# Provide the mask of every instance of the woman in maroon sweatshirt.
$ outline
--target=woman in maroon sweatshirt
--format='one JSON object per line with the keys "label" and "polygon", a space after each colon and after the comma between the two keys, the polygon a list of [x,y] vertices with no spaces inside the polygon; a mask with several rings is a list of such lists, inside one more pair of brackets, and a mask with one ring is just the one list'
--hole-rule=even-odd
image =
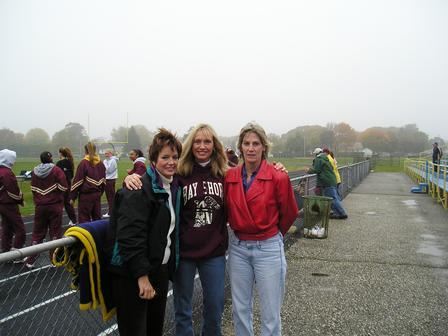
{"label": "woman in maroon sweatshirt", "polygon": [[221,321],[224,305],[225,255],[228,239],[223,190],[224,186],[224,178],[227,168],[227,158],[222,144],[213,128],[206,124],[199,124],[189,134],[183,146],[183,151],[178,165],[179,183],[182,189],[182,200],[180,230],[180,257],[179,266],[174,279],[174,296],[176,331],[176,335],[193,335],[192,314],[192,302],[195,274],[198,270],[203,292],[203,319],[201,336],[221,336]]}
{"label": "woman in maroon sweatshirt", "polygon": [[129,152],[129,159],[134,162],[133,163],[133,168],[127,170],[128,175],[137,174],[141,176],[143,176],[146,172],[146,159],[144,156],[143,152],[139,149],[134,149]]}
{"label": "woman in maroon sweatshirt", "polygon": [[[25,229],[18,205],[24,206],[23,195],[19,188],[16,177],[12,170],[12,166],[14,165],[16,158],[16,152],[6,149],[0,150],[0,209],[2,234],[1,235],[1,247],[3,252],[7,252],[11,250],[11,248],[18,249],[24,246],[25,240]],[[13,242],[13,236],[14,238],[14,245]]]}
{"label": "woman in maroon sweatshirt", "polygon": [[[41,164],[35,167],[32,173],[31,184],[31,189],[35,206],[35,211],[32,238],[32,245],[41,244],[49,230],[50,240],[59,239],[62,235],[62,218],[64,199],[64,195],[67,191],[68,187],[66,178],[64,172],[57,166],[53,164],[52,155],[49,151],[44,151],[40,156]],[[33,268],[39,254],[27,257],[25,263],[28,268]]]}
{"label": "woman in maroon sweatshirt", "polygon": [[78,165],[71,189],[70,197],[72,205],[77,198],[78,200],[78,223],[90,222],[101,218],[101,196],[104,191],[106,180],[106,169],[100,158],[96,153],[96,146],[90,142],[84,146],[85,150],[85,156]]}

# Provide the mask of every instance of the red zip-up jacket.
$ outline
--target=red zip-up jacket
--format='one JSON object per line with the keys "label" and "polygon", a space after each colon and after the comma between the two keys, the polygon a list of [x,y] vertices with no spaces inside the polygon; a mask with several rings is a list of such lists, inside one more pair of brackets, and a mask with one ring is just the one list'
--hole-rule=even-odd
{"label": "red zip-up jacket", "polygon": [[105,177],[106,175],[106,169],[103,163],[100,161],[95,165],[93,167],[87,159],[82,159],[77,168],[75,176],[71,188],[70,199],[75,200],[80,193],[86,194],[93,193],[103,193],[105,187],[106,181]]}
{"label": "red zip-up jacket", "polygon": [[277,170],[270,164],[263,160],[256,176],[249,189],[245,194],[242,179],[242,165],[230,169],[227,173],[225,180],[225,197],[228,216],[228,222],[238,238],[242,240],[265,240],[276,235],[279,231],[284,235],[288,230],[298,215],[298,209],[288,174]]}
{"label": "red zip-up jacket", "polygon": [[15,175],[10,168],[4,166],[0,166],[0,204],[19,204],[23,205],[23,195],[18,185],[17,180]]}
{"label": "red zip-up jacket", "polygon": [[64,194],[67,190],[68,186],[66,177],[63,171],[58,166],[54,166],[51,171],[49,175],[44,178],[39,178],[33,171],[31,182],[31,190],[33,194],[33,199],[36,206],[60,203],[62,204],[64,198]]}

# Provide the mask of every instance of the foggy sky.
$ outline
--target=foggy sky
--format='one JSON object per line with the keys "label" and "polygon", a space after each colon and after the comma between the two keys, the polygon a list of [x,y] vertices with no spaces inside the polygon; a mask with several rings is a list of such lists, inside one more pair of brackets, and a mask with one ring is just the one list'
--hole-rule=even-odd
{"label": "foggy sky", "polygon": [[109,136],[111,128],[128,124],[144,124],[151,131],[162,125],[181,134],[200,121],[210,123],[220,135],[236,135],[246,122],[256,120],[270,133],[282,134],[296,126],[346,122],[358,131],[374,126],[401,126],[414,122],[431,137],[436,136],[448,139],[448,2],[444,0],[363,0],[219,1],[134,1],[0,0],[0,126],[24,133],[32,127],[44,128],[51,136],[69,122],[78,122],[88,128],[91,137]]}

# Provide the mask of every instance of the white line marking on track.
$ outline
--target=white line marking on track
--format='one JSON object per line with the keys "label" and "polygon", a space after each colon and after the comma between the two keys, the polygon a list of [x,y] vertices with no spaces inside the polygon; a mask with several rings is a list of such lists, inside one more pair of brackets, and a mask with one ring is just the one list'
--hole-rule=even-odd
{"label": "white line marking on track", "polygon": [[70,295],[74,294],[76,291],[70,291],[50,299],[38,304],[19,312],[12,315],[6,317],[1,320],[0,319],[0,324],[1,324],[9,320],[13,319],[22,315],[29,312],[39,308],[43,306],[58,300]]}
{"label": "white line marking on track", "polygon": [[0,284],[1,283],[18,278],[32,273],[40,271],[40,270],[48,268],[53,267],[52,265],[47,265],[42,267],[34,269],[33,270],[18,274],[14,276],[0,280]]}

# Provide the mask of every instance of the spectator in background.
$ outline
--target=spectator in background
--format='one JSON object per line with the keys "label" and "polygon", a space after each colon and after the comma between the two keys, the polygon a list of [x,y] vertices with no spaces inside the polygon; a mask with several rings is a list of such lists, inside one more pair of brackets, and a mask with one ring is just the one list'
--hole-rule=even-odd
{"label": "spectator in background", "polygon": [[225,152],[227,157],[227,162],[229,167],[235,167],[238,165],[239,159],[237,155],[233,149],[228,147]]}
{"label": "spectator in background", "polygon": [[437,172],[438,170],[438,165],[440,165],[440,161],[442,157],[442,151],[439,147],[437,142],[436,141],[433,145],[432,161],[434,165],[434,171]]}
{"label": "spectator in background", "polygon": [[106,157],[103,163],[106,169],[106,180],[105,191],[108,204],[108,212],[102,218],[109,218],[112,213],[113,205],[115,194],[115,188],[116,180],[118,176],[118,157],[114,156],[111,150],[106,150],[105,155]]}
{"label": "spectator in background", "polygon": [[68,225],[71,226],[75,225],[77,222],[76,214],[73,206],[70,202],[70,198],[69,198],[72,181],[74,173],[74,161],[73,156],[71,150],[67,147],[60,147],[59,150],[59,154],[60,160],[55,165],[61,168],[65,175],[68,189],[64,194],[64,207],[70,221],[69,221]]}
{"label": "spectator in background", "polygon": [[337,163],[337,161],[334,156],[334,153],[327,148],[323,148],[323,152],[328,155],[327,156],[327,157],[333,169],[336,179],[336,189],[340,200],[342,200],[341,194],[339,188],[340,185],[342,181],[338,168]]}
{"label": "spectator in background", "polygon": [[286,261],[284,252],[283,237],[299,214],[297,205],[288,175],[276,170],[273,165],[267,162],[269,147],[268,139],[263,128],[255,123],[249,123],[241,129],[238,141],[238,149],[243,159],[242,165],[229,169],[225,178],[225,188],[224,192],[229,224],[231,228],[229,235],[229,255],[228,264],[231,288],[234,325],[236,335],[253,335],[253,289],[256,285],[260,301],[261,319],[261,335],[281,335],[281,320],[280,315],[285,286],[286,268]]}
{"label": "spectator in background", "polygon": [[12,167],[16,160],[16,152],[6,149],[0,150],[0,213],[2,221],[1,224],[2,231],[1,236],[1,244],[2,252],[7,252],[13,249],[18,249],[23,247],[26,238],[24,225],[18,206],[19,204],[23,206],[24,202],[23,195],[18,185],[16,177],[12,170]]}
{"label": "spectator in background", "polygon": [[137,174],[141,176],[146,172],[146,166],[145,164],[146,160],[143,153],[140,149],[134,149],[129,152],[129,157],[133,163],[133,169],[128,169],[127,171],[128,175]]}
{"label": "spectator in background", "polygon": [[313,166],[308,170],[308,174],[317,174],[317,181],[316,183],[317,187],[321,188],[323,195],[327,197],[331,197],[333,200],[331,207],[332,211],[330,218],[337,219],[345,219],[348,217],[345,210],[342,206],[339,196],[337,192],[337,186],[336,177],[332,166],[328,158],[327,154],[323,152],[322,148],[316,148],[313,152],[315,158],[313,161]]}
{"label": "spectator in background", "polygon": [[78,199],[78,222],[81,223],[97,220],[101,218],[101,196],[104,191],[105,185],[105,179],[106,169],[96,152],[96,147],[93,143],[89,142],[84,146],[85,152],[85,156],[78,165],[71,189],[70,197],[72,206],[76,199]]}
{"label": "spectator in background", "polygon": [[[62,235],[62,218],[64,198],[68,188],[66,176],[62,170],[53,164],[52,155],[49,151],[43,151],[40,156],[41,164],[35,167],[32,173],[31,184],[31,189],[35,206],[35,211],[32,238],[32,245],[41,244],[49,230],[50,240],[59,239]],[[25,266],[29,268],[34,268],[34,264],[39,254],[30,256],[25,259]],[[50,259],[52,253],[50,251]]]}
{"label": "spectator in background", "polygon": [[117,307],[117,321],[120,335],[125,336],[163,335],[163,329],[169,278],[173,278],[179,256],[178,252],[179,208],[181,200],[181,191],[175,174],[182,149],[182,145],[174,135],[165,129],[161,129],[154,137],[149,150],[150,165],[142,177],[143,187],[138,190],[129,190],[125,188],[118,191],[109,228],[107,249],[110,262],[109,269],[113,277],[113,297]]}

